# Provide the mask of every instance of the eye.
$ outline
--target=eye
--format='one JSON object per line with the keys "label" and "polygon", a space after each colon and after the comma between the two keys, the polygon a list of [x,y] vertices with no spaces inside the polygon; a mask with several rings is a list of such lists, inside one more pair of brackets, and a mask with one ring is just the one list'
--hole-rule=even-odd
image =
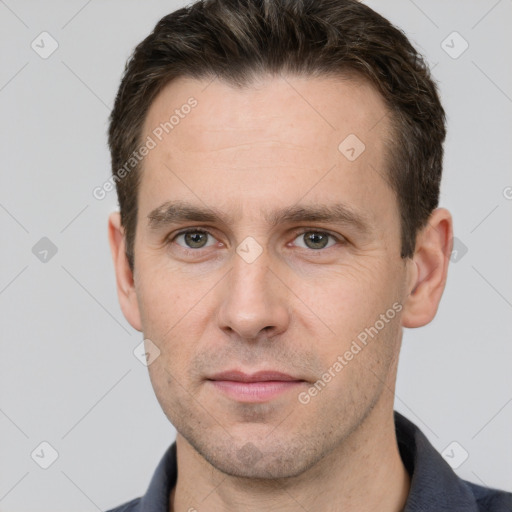
{"label": "eye", "polygon": [[[337,240],[334,236],[328,233],[319,231],[307,231],[299,234],[295,240],[298,246],[303,248],[316,250],[328,248],[335,244]],[[332,243],[328,240],[331,239]],[[302,242],[302,246],[300,242]]]}
{"label": "eye", "polygon": [[[177,244],[187,249],[199,249],[210,246],[215,244],[216,240],[209,232],[202,230],[195,229],[191,230],[184,231],[176,235],[173,239]],[[210,237],[211,241],[208,241],[208,237]]]}

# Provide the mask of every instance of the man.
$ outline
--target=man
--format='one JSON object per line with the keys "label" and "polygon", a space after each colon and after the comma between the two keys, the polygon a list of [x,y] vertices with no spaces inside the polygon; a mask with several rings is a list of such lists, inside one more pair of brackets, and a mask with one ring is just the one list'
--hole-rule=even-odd
{"label": "man", "polygon": [[129,323],[144,335],[151,381],[162,408],[178,434],[158,467],[145,496],[115,509],[119,511],[383,511],[511,511],[512,495],[461,481],[413,424],[392,410],[402,328],[426,326],[434,317],[444,288],[452,245],[451,213],[438,206],[445,127],[444,112],[426,66],[403,34],[371,9],[353,0],[214,0],[197,3],[164,17],[137,48],[127,66],[112,112],[109,141],[121,213],[110,216],[109,234],[122,310]]}

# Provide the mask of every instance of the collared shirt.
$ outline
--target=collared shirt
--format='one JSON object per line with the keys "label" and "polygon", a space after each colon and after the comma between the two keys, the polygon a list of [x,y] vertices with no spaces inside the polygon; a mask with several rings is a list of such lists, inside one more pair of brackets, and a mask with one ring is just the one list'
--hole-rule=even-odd
{"label": "collared shirt", "polygon": [[[417,427],[395,411],[395,426],[399,449],[404,464],[411,477],[411,487],[403,512],[512,512],[512,494],[510,493],[480,486],[460,479]],[[141,498],[137,498],[108,512],[168,512],[170,495],[177,479],[176,443],[172,443],[158,465],[145,495]]]}

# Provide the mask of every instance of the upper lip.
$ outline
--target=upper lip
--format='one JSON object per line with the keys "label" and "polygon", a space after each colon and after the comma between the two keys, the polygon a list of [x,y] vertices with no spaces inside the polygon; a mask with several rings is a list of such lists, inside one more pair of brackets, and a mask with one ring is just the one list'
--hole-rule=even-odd
{"label": "upper lip", "polygon": [[249,383],[253,382],[274,381],[299,381],[303,380],[278,371],[260,371],[250,374],[248,374],[238,370],[230,370],[218,373],[208,378],[208,380],[231,381],[247,382]]}

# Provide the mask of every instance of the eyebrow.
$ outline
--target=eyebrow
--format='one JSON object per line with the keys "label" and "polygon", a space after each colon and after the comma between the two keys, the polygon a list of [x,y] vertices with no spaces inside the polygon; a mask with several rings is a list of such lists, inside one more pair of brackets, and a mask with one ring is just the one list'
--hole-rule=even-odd
{"label": "eyebrow", "polygon": [[[285,223],[314,222],[321,222],[351,226],[365,235],[372,231],[372,225],[367,215],[357,211],[342,202],[330,205],[295,205],[283,208],[264,214],[265,221],[272,227]],[[205,206],[198,206],[180,201],[168,201],[153,210],[148,214],[149,228],[156,231],[162,229],[168,225],[188,221],[211,223],[216,223],[227,225],[241,215],[226,215],[214,208]]]}

